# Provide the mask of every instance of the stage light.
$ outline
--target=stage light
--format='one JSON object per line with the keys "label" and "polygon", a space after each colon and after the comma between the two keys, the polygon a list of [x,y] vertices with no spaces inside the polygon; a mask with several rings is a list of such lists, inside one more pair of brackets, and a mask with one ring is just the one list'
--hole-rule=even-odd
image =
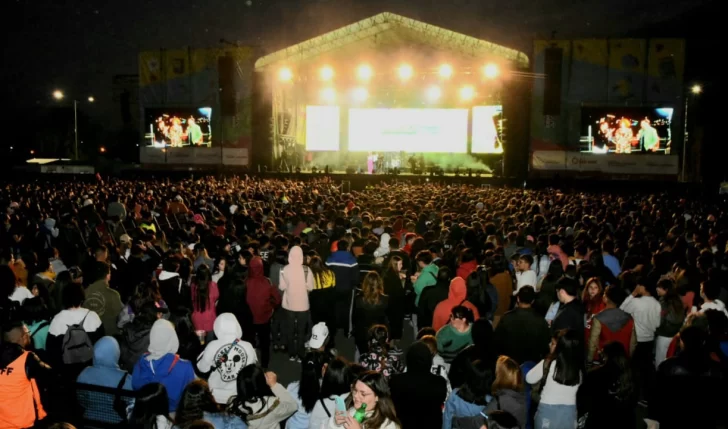
{"label": "stage light", "polygon": [[367,89],[365,88],[356,88],[353,93],[353,97],[356,102],[363,102],[367,100],[369,95]]}
{"label": "stage light", "polygon": [[357,78],[363,81],[367,81],[372,77],[373,73],[372,69],[369,65],[365,64],[358,66],[357,73]]}
{"label": "stage light", "polygon": [[61,100],[64,98],[64,94],[63,92],[59,90],[55,90],[52,94],[53,98],[57,100]]}
{"label": "stage light", "polygon": [[443,78],[447,79],[451,77],[453,73],[453,70],[451,66],[447,64],[444,64],[440,66],[439,71],[439,75]]}
{"label": "stage light", "polygon": [[336,97],[336,91],[332,88],[324,88],[321,92],[321,99],[326,102],[331,102],[335,101]]}
{"label": "stage light", "polygon": [[696,84],[691,87],[691,92],[696,95],[702,93],[702,88],[700,85]]}
{"label": "stage light", "polygon": [[486,78],[493,79],[497,77],[499,73],[498,65],[491,63],[485,66],[483,70]]}
{"label": "stage light", "polygon": [[405,81],[411,78],[413,74],[413,70],[411,66],[407,64],[404,64],[400,66],[398,70],[398,74],[401,80]]}
{"label": "stage light", "polygon": [[334,70],[329,66],[325,66],[321,69],[320,73],[321,79],[325,81],[330,81],[334,76]]}
{"label": "stage light", "polygon": [[290,68],[284,67],[279,72],[279,79],[282,81],[286,82],[291,81],[293,76],[292,72]]}
{"label": "stage light", "polygon": [[471,86],[467,85],[467,86],[462,87],[459,92],[460,94],[460,98],[464,101],[469,101],[473,99],[475,95],[475,89]]}
{"label": "stage light", "polygon": [[432,86],[427,89],[427,96],[429,100],[433,102],[439,100],[441,96],[442,95],[441,90],[438,86]]}
{"label": "stage light", "polygon": [[95,102],[95,98],[93,96],[89,96],[88,98],[88,102],[92,102],[91,103]]}
{"label": "stage light", "polygon": [[106,152],[106,148],[102,146],[103,147],[99,147],[101,148],[99,149],[101,153],[105,153]]}

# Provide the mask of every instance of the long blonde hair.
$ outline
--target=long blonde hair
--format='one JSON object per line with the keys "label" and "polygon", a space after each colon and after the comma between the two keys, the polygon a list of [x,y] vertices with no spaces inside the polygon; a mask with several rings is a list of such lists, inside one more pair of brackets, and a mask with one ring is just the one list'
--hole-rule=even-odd
{"label": "long blonde hair", "polygon": [[384,293],[383,283],[382,279],[376,271],[370,271],[365,277],[362,286],[363,298],[364,302],[374,305],[380,303],[380,298]]}
{"label": "long blonde hair", "polygon": [[495,380],[493,383],[491,388],[492,394],[496,394],[496,392],[504,390],[513,390],[519,392],[523,391],[524,387],[522,372],[517,362],[509,357],[501,355],[497,360],[495,372]]}

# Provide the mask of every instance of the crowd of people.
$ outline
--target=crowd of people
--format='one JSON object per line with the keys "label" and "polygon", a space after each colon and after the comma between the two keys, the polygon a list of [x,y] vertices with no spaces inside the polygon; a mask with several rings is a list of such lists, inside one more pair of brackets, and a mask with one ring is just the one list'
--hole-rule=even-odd
{"label": "crowd of people", "polygon": [[[0,428],[72,427],[323,429],[432,428],[521,429],[726,427],[721,406],[728,397],[728,313],[724,304],[728,294],[728,218],[725,200],[696,200],[668,194],[605,194],[434,184],[386,184],[347,193],[326,177],[296,182],[244,177],[169,180],[7,183],[0,188],[0,204],[6,210],[0,235],[0,307],[2,330],[0,349]],[[300,371],[299,379],[281,386],[272,354],[284,354]],[[344,341],[355,345],[355,353],[346,355]]]}

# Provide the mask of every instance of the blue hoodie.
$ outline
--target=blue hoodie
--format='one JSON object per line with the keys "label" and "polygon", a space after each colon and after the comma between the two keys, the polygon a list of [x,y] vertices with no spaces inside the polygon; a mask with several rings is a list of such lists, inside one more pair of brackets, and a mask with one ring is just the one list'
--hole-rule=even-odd
{"label": "blue hoodie", "polygon": [[[105,336],[95,343],[94,350],[93,366],[85,368],[76,379],[78,383],[116,389],[124,376],[127,376],[122,389],[128,391],[132,391],[132,378],[127,372],[120,369],[118,365],[120,354],[120,348],[117,340],[109,336]],[[91,394],[86,391],[80,390],[79,395],[80,402],[84,409],[85,418],[112,424],[117,424],[121,422],[121,417],[115,417],[113,404],[114,396],[106,394]]]}
{"label": "blue hoodie", "polygon": [[132,391],[132,377],[127,372],[120,369],[118,363],[120,356],[120,348],[117,340],[110,336],[106,336],[97,341],[94,347],[94,351],[93,366],[85,368],[77,378],[77,382],[80,383],[111,388],[117,388],[123,376],[127,374],[127,378],[123,386],[124,390]]}
{"label": "blue hoodie", "polygon": [[356,258],[348,251],[336,251],[327,259],[326,264],[334,273],[336,280],[335,289],[341,291],[350,291],[355,289],[359,284],[359,269]]}
{"label": "blue hoodie", "polygon": [[194,369],[191,362],[180,358],[176,353],[179,347],[179,341],[173,326],[168,320],[160,319],[155,322],[150,332],[150,340],[149,353],[144,354],[134,366],[132,378],[132,385],[134,390],[138,390],[145,385],[151,383],[161,383],[167,390],[169,401],[169,412],[175,412],[184,389],[188,383],[195,379]]}

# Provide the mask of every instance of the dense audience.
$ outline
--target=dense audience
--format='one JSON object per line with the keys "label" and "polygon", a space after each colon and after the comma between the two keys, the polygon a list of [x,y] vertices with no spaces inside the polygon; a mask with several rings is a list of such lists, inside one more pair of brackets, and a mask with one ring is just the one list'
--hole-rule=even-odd
{"label": "dense audience", "polygon": [[[508,429],[725,427],[728,365],[728,218],[725,200],[691,200],[670,195],[606,194],[446,185],[397,183],[345,193],[326,177],[298,182],[247,178],[222,179],[24,183],[5,184],[0,190],[0,204],[6,210],[0,235],[0,309],[2,328],[0,351],[0,428],[58,427],[201,428],[322,429],[467,428]],[[298,379],[282,387],[271,354],[280,353],[300,369]],[[342,352],[353,343],[356,353]]]}

